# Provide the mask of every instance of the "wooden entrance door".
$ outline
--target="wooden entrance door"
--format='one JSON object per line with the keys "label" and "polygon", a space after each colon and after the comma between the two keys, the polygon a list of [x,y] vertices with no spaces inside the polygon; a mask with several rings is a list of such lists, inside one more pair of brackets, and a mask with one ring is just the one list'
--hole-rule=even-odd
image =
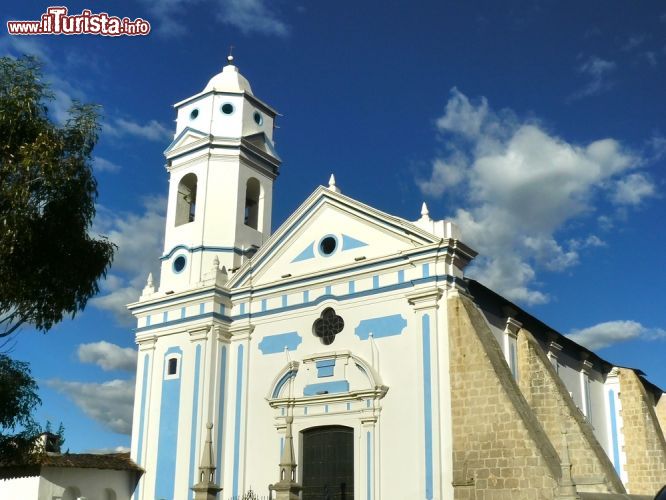
{"label": "wooden entrance door", "polygon": [[302,463],[303,477],[302,483],[303,489],[302,500],[354,500],[354,454],[353,429],[340,426],[326,426],[308,429],[303,432],[303,459]]}

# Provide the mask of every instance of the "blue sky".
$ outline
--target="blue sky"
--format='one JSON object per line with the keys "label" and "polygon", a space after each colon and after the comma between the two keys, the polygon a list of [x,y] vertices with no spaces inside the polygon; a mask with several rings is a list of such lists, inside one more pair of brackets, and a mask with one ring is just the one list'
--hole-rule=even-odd
{"label": "blue sky", "polygon": [[[15,56],[25,52],[40,56],[56,97],[50,111],[61,121],[72,98],[103,105],[104,124],[94,163],[100,190],[96,230],[111,237],[121,247],[101,293],[75,320],[67,320],[45,335],[26,329],[15,337],[12,356],[31,362],[43,402],[37,418],[66,425],[67,446],[73,451],[129,447],[134,364],[132,323],[122,305],[136,299],[149,271],[156,269],[161,249],[167,179],[162,153],[174,133],[173,103],[199,92],[224,63],[231,44],[240,71],[249,79],[256,95],[282,112],[275,140],[284,163],[274,191],[273,221],[276,228],[333,171],[344,193],[390,213],[415,221],[425,199],[434,218],[452,218],[461,225],[466,241],[481,253],[468,273],[512,300],[560,332],[570,334],[615,364],[642,368],[653,382],[666,388],[666,332],[664,235],[666,163],[666,7],[661,1],[350,2],[303,2],[252,0],[142,0],[134,2],[66,2],[71,14],[85,9],[150,21],[153,31],[146,37],[56,36],[0,37],[0,54]],[[50,3],[2,2],[3,19],[38,19]]]}

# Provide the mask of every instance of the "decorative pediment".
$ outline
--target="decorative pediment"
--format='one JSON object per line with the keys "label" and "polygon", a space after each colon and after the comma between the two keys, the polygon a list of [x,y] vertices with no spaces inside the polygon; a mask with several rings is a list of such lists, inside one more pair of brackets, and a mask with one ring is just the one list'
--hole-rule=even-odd
{"label": "decorative pediment", "polygon": [[282,281],[286,278],[293,278],[344,269],[377,259],[398,255],[403,252],[440,242],[439,238],[407,221],[384,213],[325,187],[319,187],[258,251],[251,261],[238,270],[228,285],[232,288],[243,287],[250,283],[254,286]]}
{"label": "decorative pediment", "polygon": [[210,136],[206,133],[190,127],[187,127],[180,132],[166,149],[164,153],[167,157],[176,152],[182,152],[182,150],[187,149],[193,146],[197,146],[209,140]]}
{"label": "decorative pediment", "polygon": [[388,389],[382,382],[380,376],[368,362],[348,351],[333,351],[310,355],[299,362],[291,361],[276,375],[272,384],[267,398],[270,403],[279,405],[287,400],[301,404],[309,404],[314,401],[382,398],[386,393]]}
{"label": "decorative pediment", "polygon": [[281,160],[278,154],[272,141],[265,132],[260,132],[255,134],[249,135],[243,138],[244,141],[246,141],[256,148],[263,152],[268,154],[278,160]]}

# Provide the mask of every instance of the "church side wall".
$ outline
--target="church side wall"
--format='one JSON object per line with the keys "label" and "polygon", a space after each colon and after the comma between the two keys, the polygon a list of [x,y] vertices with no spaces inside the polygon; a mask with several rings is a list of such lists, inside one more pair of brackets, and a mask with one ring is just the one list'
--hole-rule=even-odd
{"label": "church side wall", "polygon": [[530,332],[521,328],[518,334],[518,360],[521,374],[519,385],[523,394],[551,441],[561,452],[563,444],[562,430],[566,430],[573,477],[579,491],[624,493],[625,489],[605,452],[594,436],[591,425],[586,419],[539,345]]}
{"label": "church side wall", "polygon": [[502,353],[483,317],[468,297],[454,296],[448,300],[449,336],[451,359],[451,383],[453,439],[453,473],[456,499],[491,499],[553,498],[560,472],[558,455],[521,394],[505,361]]}

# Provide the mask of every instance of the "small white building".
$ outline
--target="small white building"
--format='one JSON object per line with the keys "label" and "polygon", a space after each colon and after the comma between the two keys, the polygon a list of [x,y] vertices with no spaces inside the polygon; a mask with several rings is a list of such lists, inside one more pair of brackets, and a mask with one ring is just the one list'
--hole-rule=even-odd
{"label": "small white building", "polygon": [[143,471],[129,458],[129,453],[111,454],[77,454],[45,453],[33,463],[25,465],[0,464],[0,500],[129,500]]}
{"label": "small white building", "polygon": [[[224,488],[219,498],[237,498],[251,489],[264,495],[276,480],[288,424],[292,418],[297,475],[302,500],[326,498],[403,499],[500,498],[574,498],[570,492],[655,494],[657,484],[666,482],[666,448],[660,423],[664,415],[662,392],[631,370],[625,372],[572,342],[480,284],[464,277],[464,269],[476,255],[452,222],[431,219],[425,204],[418,219],[411,221],[382,212],[342,194],[331,177],[328,187],[320,187],[271,235],[272,192],[281,162],[272,141],[277,112],[254,95],[248,82],[231,62],[198,93],[176,104],[176,136],[165,152],[170,181],[165,241],[158,287],[151,277],[139,301],[128,306],[138,321],[136,335],[139,351],[131,458],[146,471],[135,490],[135,500],[182,500],[191,498],[208,423],[213,423],[216,481]],[[622,418],[633,404],[645,409],[647,417],[635,421]],[[649,427],[650,436],[643,445],[627,446],[629,441]],[[652,447],[653,455],[642,465],[640,447]]]}

